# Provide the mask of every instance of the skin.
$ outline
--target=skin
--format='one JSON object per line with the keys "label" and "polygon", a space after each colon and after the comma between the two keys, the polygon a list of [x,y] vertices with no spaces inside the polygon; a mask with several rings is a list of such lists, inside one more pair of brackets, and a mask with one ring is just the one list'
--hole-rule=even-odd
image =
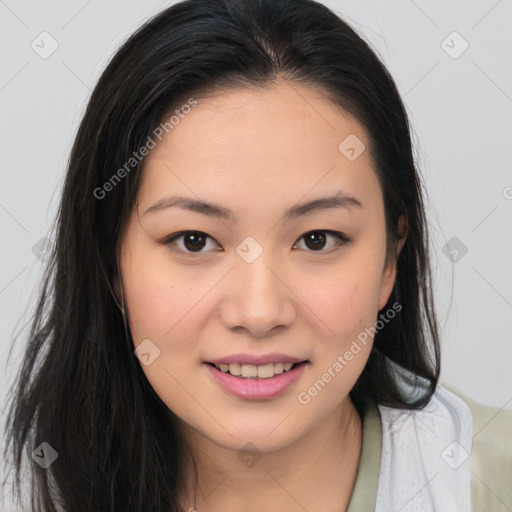
{"label": "skin", "polygon": [[[185,466],[187,487],[181,498],[184,510],[194,507],[199,511],[262,511],[346,510],[355,482],[362,444],[362,422],[348,394],[363,370],[371,349],[372,338],[308,404],[299,403],[298,394],[309,389],[350,347],[359,334],[374,324],[392,290],[396,274],[395,261],[385,262],[386,233],[382,192],[367,149],[353,162],[338,150],[339,143],[353,133],[369,148],[367,133],[357,121],[325,99],[320,90],[279,81],[265,89],[248,89],[218,93],[198,99],[198,103],[147,155],[135,209],[123,237],[120,258],[122,288],[116,280],[116,290],[124,293],[128,319],[135,346],[149,338],[161,353],[149,366],[141,365],[148,380],[164,403],[178,416],[182,431],[198,463],[198,489],[194,489],[190,458]],[[272,400],[248,401],[231,395],[215,382],[203,361],[239,352],[257,354],[279,352],[311,361],[309,366],[293,386]],[[151,205],[172,193],[221,204],[235,211],[237,223],[178,208],[143,214]],[[363,207],[328,209],[285,222],[279,221],[286,207],[335,194],[341,190],[357,198]],[[173,242],[174,252],[160,240],[185,229],[199,231],[209,236],[194,257],[191,241],[184,236]],[[336,239],[328,234],[323,246],[306,245],[305,233],[321,230],[339,231],[353,240],[349,245],[335,246]],[[235,250],[250,235],[264,250],[250,265]],[[260,457],[251,467],[244,465],[236,455],[251,441]]]}

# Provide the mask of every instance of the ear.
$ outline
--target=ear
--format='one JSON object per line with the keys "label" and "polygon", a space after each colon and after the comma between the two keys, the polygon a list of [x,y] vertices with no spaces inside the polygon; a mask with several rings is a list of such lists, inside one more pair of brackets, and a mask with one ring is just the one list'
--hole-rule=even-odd
{"label": "ear", "polygon": [[399,219],[398,226],[398,232],[400,237],[396,244],[396,257],[390,257],[386,262],[383,272],[380,285],[380,290],[378,306],[379,311],[383,308],[389,299],[394,286],[397,270],[397,263],[398,257],[405,243],[408,233],[408,228],[406,216],[402,215]]}

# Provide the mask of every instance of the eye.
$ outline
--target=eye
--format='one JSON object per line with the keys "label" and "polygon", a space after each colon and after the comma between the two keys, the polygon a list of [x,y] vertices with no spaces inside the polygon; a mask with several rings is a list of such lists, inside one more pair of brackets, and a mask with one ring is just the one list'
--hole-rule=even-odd
{"label": "eye", "polygon": [[[304,239],[307,247],[315,252],[320,252],[329,253],[335,251],[339,246],[348,245],[352,240],[340,232],[325,230],[314,230],[316,231],[311,231],[303,235],[299,240]],[[322,250],[328,237],[333,237],[335,240],[333,244],[328,250]]]}
{"label": "eye", "polygon": [[[201,251],[207,244],[208,239],[213,240],[209,235],[199,231],[182,231],[169,236],[161,242],[174,252],[179,252],[191,255],[195,254],[199,255],[209,251]],[[341,246],[350,244],[352,240],[342,233],[328,230],[316,230],[305,233],[299,239],[305,238],[306,247],[312,250],[308,252],[319,252],[328,253],[332,252]],[[321,250],[325,248],[326,240],[330,237],[334,239],[334,243],[326,250]],[[179,244],[174,242],[183,238],[183,246],[179,248]],[[295,248],[298,242],[294,243]]]}
{"label": "eye", "polygon": [[[168,237],[162,242],[169,247],[169,249],[175,252],[184,252],[190,254],[201,254],[201,249],[205,248],[205,243],[206,239],[214,240],[204,233],[199,231],[184,231],[172,235]],[[180,248],[174,248],[174,241],[182,238],[184,239],[184,249]]]}

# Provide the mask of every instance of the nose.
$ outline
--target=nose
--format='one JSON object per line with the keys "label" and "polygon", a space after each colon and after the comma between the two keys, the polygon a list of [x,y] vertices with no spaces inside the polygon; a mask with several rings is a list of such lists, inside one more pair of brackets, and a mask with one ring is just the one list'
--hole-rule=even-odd
{"label": "nose", "polygon": [[231,330],[247,331],[250,336],[256,338],[268,337],[272,330],[278,331],[292,324],[296,314],[296,303],[297,297],[288,282],[284,271],[276,262],[275,257],[271,258],[264,251],[255,261],[249,263],[240,258],[236,258],[233,269],[229,274],[230,284],[227,291],[228,296],[221,310],[221,318],[224,325]]}

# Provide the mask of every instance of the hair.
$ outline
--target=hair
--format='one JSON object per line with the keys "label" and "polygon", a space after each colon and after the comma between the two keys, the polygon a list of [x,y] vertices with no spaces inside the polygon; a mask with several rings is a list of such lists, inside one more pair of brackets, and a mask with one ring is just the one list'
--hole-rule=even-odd
{"label": "hair", "polygon": [[[17,500],[21,490],[20,468],[24,448],[30,463],[31,511],[179,511],[178,493],[182,486],[182,464],[186,448],[177,426],[177,419],[153,390],[133,353],[134,345],[113,285],[119,273],[120,244],[136,199],[143,163],[143,159],[100,200],[96,193],[146,142],[168,113],[187,98],[242,88],[269,87],[280,78],[294,85],[317,87],[332,103],[357,119],[368,133],[369,149],[384,197],[387,254],[398,263],[395,283],[387,304],[400,303],[402,311],[375,334],[374,346],[364,369],[349,395],[361,415],[368,400],[393,408],[422,409],[436,390],[440,370],[439,334],[432,293],[428,234],[420,177],[415,166],[408,119],[394,81],[375,53],[357,32],[324,5],[311,0],[187,0],[172,5],[144,23],[113,55],[92,93],[72,147],[57,215],[52,229],[57,230],[44,273],[19,375],[10,390],[5,454],[12,451]],[[408,400],[401,391],[392,366],[393,362],[425,380],[425,392],[417,400]],[[46,470],[33,463],[30,454],[44,441],[58,452],[58,459]],[[404,230],[398,229],[401,215],[406,218],[407,238],[400,254],[394,249]]]}

